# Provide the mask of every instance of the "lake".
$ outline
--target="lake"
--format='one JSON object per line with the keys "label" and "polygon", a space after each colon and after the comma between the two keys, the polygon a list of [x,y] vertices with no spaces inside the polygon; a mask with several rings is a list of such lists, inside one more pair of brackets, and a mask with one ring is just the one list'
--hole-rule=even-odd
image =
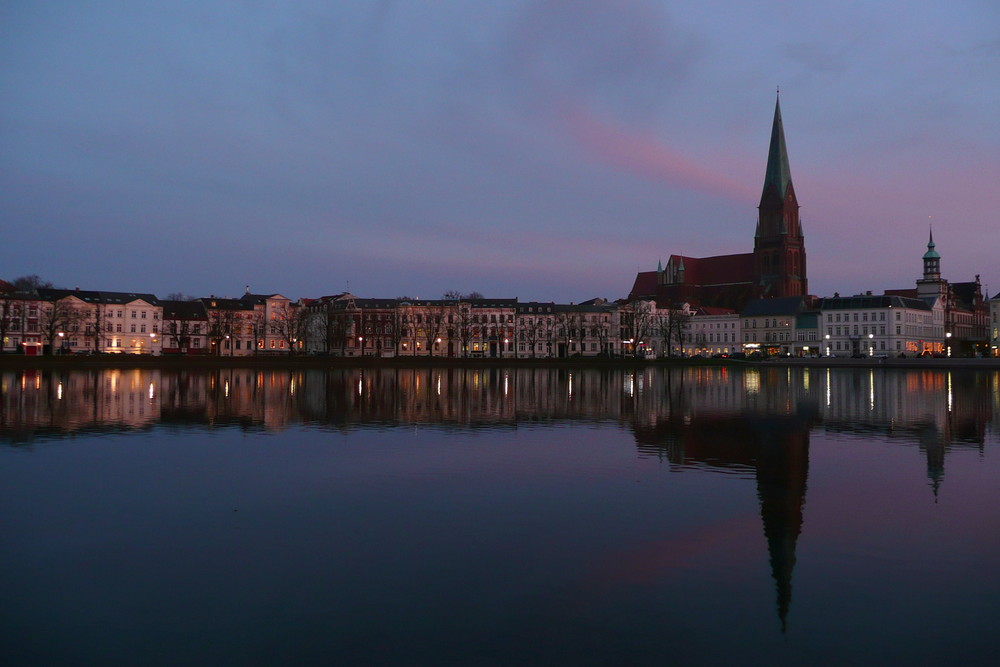
{"label": "lake", "polygon": [[247,664],[440,665],[575,664],[993,664],[1000,602],[1000,371],[969,371],[691,366],[668,368],[437,368],[5,371],[0,374],[0,657],[5,665]]}

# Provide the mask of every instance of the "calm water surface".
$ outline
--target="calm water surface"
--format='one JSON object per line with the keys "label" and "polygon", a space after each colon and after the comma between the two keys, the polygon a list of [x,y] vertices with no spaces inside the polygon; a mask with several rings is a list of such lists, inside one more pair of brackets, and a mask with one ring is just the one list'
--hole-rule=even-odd
{"label": "calm water surface", "polygon": [[1000,612],[1000,372],[877,371],[853,369],[488,369],[124,371],[0,373],[0,657],[4,664],[489,664],[996,664],[995,628]]}

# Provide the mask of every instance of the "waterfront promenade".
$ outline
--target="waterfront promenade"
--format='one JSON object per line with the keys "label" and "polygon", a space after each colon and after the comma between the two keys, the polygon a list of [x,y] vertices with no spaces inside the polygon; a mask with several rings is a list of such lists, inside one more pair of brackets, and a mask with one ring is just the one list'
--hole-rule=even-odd
{"label": "waterfront promenade", "polygon": [[15,355],[0,355],[0,369],[169,368],[173,369],[231,367],[304,368],[355,367],[472,367],[494,366],[517,367],[629,367],[668,366],[771,366],[847,368],[851,367],[943,370],[951,369],[987,370],[1000,368],[1000,358],[855,358],[825,357],[817,358],[773,357],[761,360],[698,358],[648,360],[633,358],[605,358],[587,357],[557,358],[460,358],[409,356],[401,357],[377,357],[373,356],[351,357],[306,355],[290,356],[244,356],[240,357],[119,355],[103,355],[31,356]]}

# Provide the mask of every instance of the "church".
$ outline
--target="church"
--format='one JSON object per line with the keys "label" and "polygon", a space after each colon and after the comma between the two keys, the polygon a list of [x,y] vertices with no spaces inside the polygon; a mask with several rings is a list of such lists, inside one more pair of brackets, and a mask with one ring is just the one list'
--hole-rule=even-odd
{"label": "church", "polygon": [[739,312],[747,302],[759,298],[808,296],[806,255],[797,199],[791,177],[780,109],[780,98],[776,103],[764,182],[759,205],[753,252],[748,253],[698,258],[671,254],[664,267],[661,261],[656,270],[638,273],[628,299],[654,299],[662,308],[687,303],[692,307],[729,309]]}

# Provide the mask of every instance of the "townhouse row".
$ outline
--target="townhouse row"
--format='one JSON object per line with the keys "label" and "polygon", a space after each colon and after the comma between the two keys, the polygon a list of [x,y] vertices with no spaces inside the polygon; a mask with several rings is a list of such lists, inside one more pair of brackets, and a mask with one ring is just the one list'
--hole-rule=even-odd
{"label": "townhouse row", "polygon": [[245,294],[237,299],[212,296],[188,301],[160,300],[153,294],[41,289],[30,295],[0,294],[0,335],[5,353],[64,354],[103,353],[239,356],[306,353],[340,356],[412,356],[518,358],[707,356],[757,353],[768,356],[892,356],[996,354],[1000,299],[994,299],[989,317],[949,307],[945,299],[868,294],[834,298],[790,297],[751,300],[740,313],[717,308],[667,305],[648,300],[609,302],[599,298],[577,304],[522,302],[516,298],[398,299],[361,298],[349,293],[295,301],[279,294]]}
{"label": "townhouse row", "polygon": [[289,333],[299,306],[280,294],[264,295],[247,293],[238,299],[209,297],[190,301],[162,300],[148,293],[94,291],[39,288],[33,294],[0,294],[0,336],[3,351],[27,354],[69,354],[100,353],[157,355],[164,354],[208,354],[234,356],[268,353],[285,353],[298,342]]}

